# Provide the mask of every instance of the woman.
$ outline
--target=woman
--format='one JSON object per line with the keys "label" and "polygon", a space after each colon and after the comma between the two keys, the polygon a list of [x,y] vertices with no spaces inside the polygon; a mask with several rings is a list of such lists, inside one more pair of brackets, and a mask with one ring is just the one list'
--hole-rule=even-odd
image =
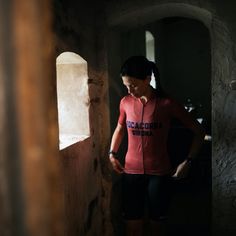
{"label": "woman", "polygon": [[[186,110],[182,106],[172,99],[165,95],[161,87],[160,83],[158,70],[155,64],[142,56],[133,56],[128,59],[121,68],[121,74],[122,80],[128,91],[128,95],[122,98],[120,104],[120,113],[117,126],[113,134],[109,154],[110,161],[115,172],[123,175],[123,206],[124,214],[127,224],[127,235],[142,235],[145,204],[147,204],[152,231],[154,235],[161,235],[161,223],[166,217],[169,200],[169,183],[170,177],[181,178],[186,176],[192,160],[196,157],[204,138],[204,133],[199,123],[193,119]],[[194,135],[193,141],[189,151],[188,157],[173,171],[167,150],[167,141],[171,118],[176,118],[192,131]],[[126,129],[128,136],[128,147],[124,168],[117,158],[117,152],[122,141]],[[156,82],[156,90],[150,84],[152,73],[154,74]]]}

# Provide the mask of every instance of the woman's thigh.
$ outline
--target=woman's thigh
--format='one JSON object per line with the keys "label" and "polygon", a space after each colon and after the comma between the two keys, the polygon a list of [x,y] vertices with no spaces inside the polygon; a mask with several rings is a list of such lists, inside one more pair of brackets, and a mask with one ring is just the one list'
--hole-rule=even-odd
{"label": "woman's thigh", "polygon": [[161,220],[167,218],[167,214],[170,201],[170,196],[171,190],[170,192],[171,184],[171,177],[169,176],[164,176],[150,175],[148,179],[148,187],[147,191],[148,191],[147,195],[148,207],[149,217],[153,220]]}

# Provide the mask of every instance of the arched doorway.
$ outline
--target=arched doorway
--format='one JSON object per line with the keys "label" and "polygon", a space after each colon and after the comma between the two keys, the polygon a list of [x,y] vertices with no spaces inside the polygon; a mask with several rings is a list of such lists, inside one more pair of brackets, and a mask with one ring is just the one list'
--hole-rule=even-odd
{"label": "arched doorway", "polygon": [[[209,132],[211,132],[211,127],[216,124],[210,125],[211,117],[211,110],[216,108],[211,108],[211,97],[212,93],[216,88],[216,86],[211,87],[211,81],[215,81],[219,80],[215,73],[211,73],[212,68],[215,69],[214,65],[219,58],[219,55],[222,55],[224,46],[220,47],[219,50],[215,49],[217,44],[223,44],[216,32],[219,26],[225,29],[224,25],[216,21],[212,21],[211,13],[203,9],[185,4],[164,4],[162,5],[150,6],[144,10],[128,12],[119,16],[113,18],[110,22],[111,27],[109,45],[112,49],[112,53],[118,55],[109,66],[109,72],[111,81],[110,94],[115,94],[116,98],[111,98],[112,107],[111,108],[111,128],[113,128],[116,122],[118,111],[112,110],[118,104],[119,98],[116,97],[122,96],[127,92],[121,87],[119,87],[119,80],[117,77],[119,71],[119,67],[126,57],[135,54],[144,54],[145,48],[145,39],[142,35],[145,30],[149,30],[149,26],[154,22],[159,20],[168,18],[173,20],[179,17],[183,17],[189,19],[194,19],[198,21],[207,32],[208,36],[209,49],[208,52],[210,59],[208,62],[208,71],[206,76],[208,79],[208,86],[204,85],[203,87],[208,89],[208,92],[204,92],[207,97],[207,103],[205,111],[207,114]],[[208,165],[209,168],[208,177],[211,181],[211,166]],[[208,194],[208,207],[211,207],[210,197]],[[208,147],[208,153],[211,153],[211,143]],[[126,43],[126,49],[123,53],[122,48]],[[207,192],[211,194],[211,189],[210,185]],[[141,25],[135,20],[138,18],[140,23],[142,21]],[[215,53],[211,53],[213,48]],[[169,84],[166,89],[170,89]],[[218,100],[215,96],[214,99]],[[215,39],[212,39],[214,35]],[[215,115],[213,111],[213,116]],[[208,219],[209,224],[210,219]]]}

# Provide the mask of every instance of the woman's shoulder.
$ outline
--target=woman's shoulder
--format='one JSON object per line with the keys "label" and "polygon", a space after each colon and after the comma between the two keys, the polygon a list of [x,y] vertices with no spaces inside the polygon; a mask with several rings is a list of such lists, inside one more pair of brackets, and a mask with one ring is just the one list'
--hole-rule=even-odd
{"label": "woman's shoulder", "polygon": [[121,98],[121,103],[127,103],[133,100],[134,99],[131,95],[127,95]]}
{"label": "woman's shoulder", "polygon": [[176,100],[169,96],[164,96],[166,97],[157,97],[157,100],[160,104],[168,106],[169,105],[173,105],[171,104],[176,103]]}
{"label": "woman's shoulder", "polygon": [[170,96],[167,97],[157,98],[158,99],[158,103],[159,107],[161,107],[165,109],[170,111],[174,111],[183,109],[183,105],[174,98]]}

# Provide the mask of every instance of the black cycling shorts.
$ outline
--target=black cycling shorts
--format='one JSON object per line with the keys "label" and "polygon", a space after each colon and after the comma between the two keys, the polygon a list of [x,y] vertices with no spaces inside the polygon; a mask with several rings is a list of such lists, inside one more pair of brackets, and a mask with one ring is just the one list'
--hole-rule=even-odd
{"label": "black cycling shorts", "polygon": [[134,220],[143,219],[147,211],[149,219],[157,221],[167,219],[167,213],[170,200],[171,177],[169,175],[167,176],[149,175],[143,174],[123,174],[123,186],[122,190],[123,198],[123,212],[125,220]]}

